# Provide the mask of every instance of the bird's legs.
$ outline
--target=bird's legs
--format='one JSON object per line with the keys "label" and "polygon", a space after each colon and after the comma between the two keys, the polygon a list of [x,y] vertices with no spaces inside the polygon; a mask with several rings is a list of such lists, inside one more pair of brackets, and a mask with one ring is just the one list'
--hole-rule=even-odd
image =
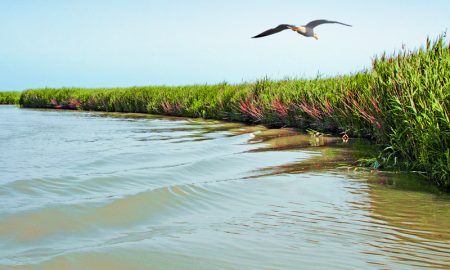
{"label": "bird's legs", "polygon": [[317,40],[319,40],[319,38],[315,33],[313,37]]}

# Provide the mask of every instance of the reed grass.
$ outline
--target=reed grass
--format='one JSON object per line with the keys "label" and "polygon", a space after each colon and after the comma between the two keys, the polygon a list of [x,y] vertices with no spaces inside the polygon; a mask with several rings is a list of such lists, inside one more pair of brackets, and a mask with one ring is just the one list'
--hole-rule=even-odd
{"label": "reed grass", "polygon": [[0,104],[4,105],[7,104],[19,104],[19,101],[21,93],[19,92],[0,92]]}
{"label": "reed grass", "polygon": [[73,88],[51,89],[33,89],[24,91],[20,98],[20,103],[23,107],[75,109],[118,112],[133,112],[207,118],[263,124],[276,127],[287,126],[318,130],[335,134],[344,133],[354,137],[368,137],[382,145],[384,150],[374,160],[378,166],[389,166],[422,172],[439,186],[450,189],[450,128],[449,119],[450,97],[450,46],[443,35],[433,41],[427,40],[424,47],[414,51],[403,50],[389,56],[383,55],[373,60],[373,65],[371,69],[352,75],[321,79],[303,80],[288,80],[274,81],[267,79],[260,80],[255,83],[181,86],[177,87],[139,87],[104,89],[87,89]]}

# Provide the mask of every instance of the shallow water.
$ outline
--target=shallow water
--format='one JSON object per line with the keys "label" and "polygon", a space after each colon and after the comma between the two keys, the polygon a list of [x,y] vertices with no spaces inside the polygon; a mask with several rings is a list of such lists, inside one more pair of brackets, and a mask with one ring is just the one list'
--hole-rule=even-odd
{"label": "shallow water", "polygon": [[212,121],[137,115],[19,109],[12,106],[0,106],[0,269],[446,269],[450,268],[450,199],[411,174],[385,173],[355,169],[351,161],[368,149],[363,142],[344,144],[338,138],[326,137],[316,140],[290,129],[272,130],[262,127]]}

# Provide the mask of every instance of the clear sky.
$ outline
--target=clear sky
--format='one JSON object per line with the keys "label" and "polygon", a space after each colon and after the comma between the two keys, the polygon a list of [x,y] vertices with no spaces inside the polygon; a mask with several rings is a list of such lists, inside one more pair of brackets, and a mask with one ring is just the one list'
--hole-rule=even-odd
{"label": "clear sky", "polygon": [[[247,1],[239,0],[216,1],[212,0],[175,0],[171,1],[127,0],[0,0],[0,91],[15,90],[42,87],[104,87],[144,85],[173,85],[252,81],[267,76],[274,79],[311,77],[320,74],[326,76],[353,73],[370,66],[371,58],[384,51],[391,52],[405,44],[410,48],[415,48],[423,44],[427,36],[435,37],[450,27],[450,0],[379,0],[375,1],[327,0],[308,1],[258,0]],[[315,29],[321,40],[305,38],[291,31],[287,31],[261,39],[251,39],[250,37],[281,23],[302,25],[312,20],[321,18],[341,21],[355,26],[351,28],[338,25],[322,25]]]}

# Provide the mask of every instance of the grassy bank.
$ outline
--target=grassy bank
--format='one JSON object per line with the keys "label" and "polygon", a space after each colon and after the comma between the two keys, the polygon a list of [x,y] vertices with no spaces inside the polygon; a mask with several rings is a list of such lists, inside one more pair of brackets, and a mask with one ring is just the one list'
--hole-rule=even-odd
{"label": "grassy bank", "polygon": [[4,105],[5,104],[19,104],[19,101],[21,93],[19,92],[0,92],[0,104]]}
{"label": "grassy bank", "polygon": [[450,97],[450,46],[442,37],[433,42],[427,41],[425,47],[415,51],[402,51],[388,57],[382,56],[374,60],[370,70],[353,75],[323,79],[270,81],[266,79],[253,83],[233,85],[226,84],[214,85],[198,85],[178,87],[139,87],[108,89],[82,89],[76,88],[27,90],[21,95],[20,104],[25,107],[74,109],[123,112],[134,112],[208,118],[266,124],[272,126],[290,126],[305,129],[310,128],[327,132],[338,133],[345,132],[351,136],[369,137],[385,147],[378,158],[371,162],[385,166],[394,166],[423,172],[439,186],[450,188],[450,128],[449,119]]}

